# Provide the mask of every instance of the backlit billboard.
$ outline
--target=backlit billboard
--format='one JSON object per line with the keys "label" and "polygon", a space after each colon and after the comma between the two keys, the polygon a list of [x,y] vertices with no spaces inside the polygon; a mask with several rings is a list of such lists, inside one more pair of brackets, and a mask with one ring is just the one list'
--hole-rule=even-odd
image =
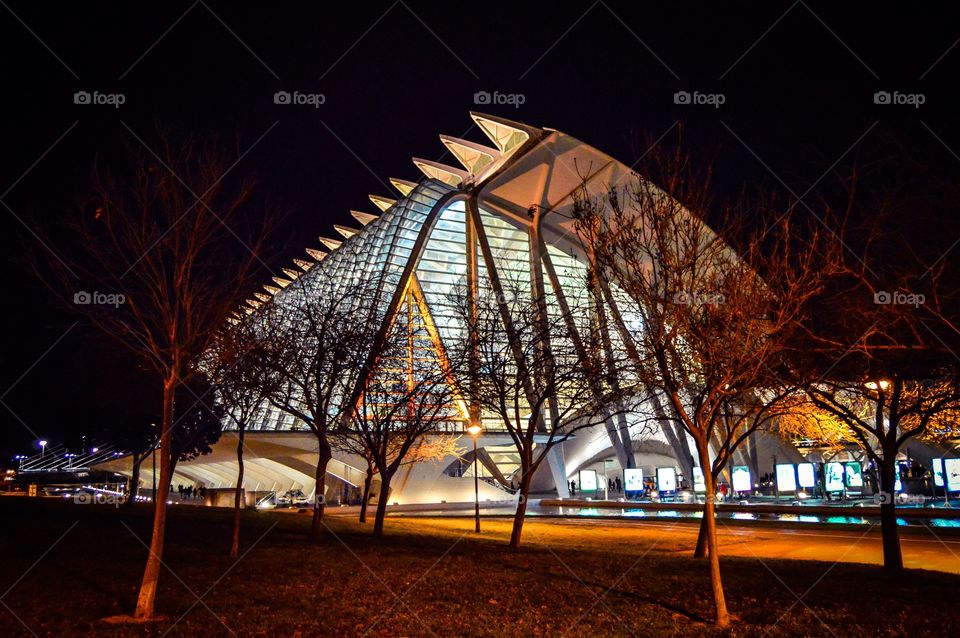
{"label": "backlit billboard", "polygon": [[732,489],[736,492],[749,492],[753,489],[751,476],[748,466],[734,466],[732,469]]}
{"label": "backlit billboard", "polygon": [[791,492],[796,491],[797,487],[794,466],[791,464],[776,464],[777,489],[781,492]]}
{"label": "backlit billboard", "polygon": [[672,492],[676,491],[676,473],[675,468],[669,467],[657,468],[657,478],[658,490],[661,492]]}

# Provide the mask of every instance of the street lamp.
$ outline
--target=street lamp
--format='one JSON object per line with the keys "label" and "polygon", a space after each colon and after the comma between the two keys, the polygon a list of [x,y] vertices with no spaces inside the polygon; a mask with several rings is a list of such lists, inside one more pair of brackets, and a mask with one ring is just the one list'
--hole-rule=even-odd
{"label": "street lamp", "polygon": [[41,448],[41,458],[43,458],[45,454],[45,448],[48,444],[47,440],[40,440],[39,439],[38,444]]}
{"label": "street lamp", "polygon": [[472,424],[466,429],[473,436],[474,461],[475,495],[475,532],[479,534],[480,530],[479,497],[479,489],[478,485],[479,477],[479,461],[477,451],[477,443],[478,437],[482,430],[481,426],[477,424]]}

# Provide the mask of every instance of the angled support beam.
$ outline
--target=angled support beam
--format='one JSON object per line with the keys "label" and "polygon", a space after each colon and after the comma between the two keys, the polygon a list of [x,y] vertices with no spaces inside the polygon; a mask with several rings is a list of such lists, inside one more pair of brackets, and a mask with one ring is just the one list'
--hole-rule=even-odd
{"label": "angled support beam", "polygon": [[352,411],[358,403],[362,391],[376,362],[377,353],[381,350],[388,335],[392,320],[406,296],[412,276],[421,257],[431,232],[444,209],[463,195],[457,191],[451,191],[439,198],[426,217],[389,302],[384,318],[372,342],[372,346],[349,397],[348,405],[353,407],[342,411],[344,425],[352,416]]}
{"label": "angled support beam", "polygon": [[506,332],[509,344],[517,366],[517,373],[524,381],[524,388],[528,402],[532,405],[536,403],[529,372],[523,358],[522,348],[510,312],[496,265],[480,215],[476,195],[472,194],[467,200],[467,209],[469,216],[473,219],[478,241],[490,283],[496,293],[498,310]]}

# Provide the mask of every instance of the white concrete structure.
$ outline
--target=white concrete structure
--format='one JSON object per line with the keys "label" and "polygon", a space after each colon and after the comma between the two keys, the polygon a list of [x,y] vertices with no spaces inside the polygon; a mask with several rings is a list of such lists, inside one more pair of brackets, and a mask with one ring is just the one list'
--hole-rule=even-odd
{"label": "white concrete structure", "polygon": [[[385,316],[392,316],[415,287],[439,340],[461,337],[447,295],[453,286],[478,271],[485,273],[533,272],[534,263],[544,271],[539,275],[552,299],[584,294],[580,285],[587,267],[584,250],[572,228],[571,214],[577,189],[585,188],[588,194],[602,195],[614,186],[639,177],[629,167],[565,133],[472,112],[474,122],[493,146],[441,135],[440,140],[460,168],[414,157],[413,165],[425,175],[418,182],[391,178],[396,196],[369,195],[379,213],[350,211],[360,228],[334,227],[340,238],[319,238],[329,251],[307,249],[311,261],[299,260],[249,302],[248,315],[271,300],[281,300],[293,282],[308,282],[319,273],[347,282],[388,272],[396,275]],[[584,467],[600,467],[604,459],[615,460],[606,466],[612,473],[626,466],[645,468],[645,474],[664,464],[676,465],[676,451],[662,431],[651,433],[624,418],[581,432],[554,450],[534,481],[533,490],[568,496],[568,480]],[[283,491],[294,488],[313,493],[316,441],[303,425],[276,409],[265,409],[248,431],[244,487],[252,491]],[[405,468],[394,480],[390,503],[472,502],[475,464],[469,454],[466,465],[455,457]],[[513,497],[509,487],[519,464],[510,441],[497,420],[480,415],[485,431],[479,440],[482,470],[481,501],[509,502]],[[236,476],[235,436],[227,432],[211,454],[178,465],[173,485],[198,483],[213,487],[229,487]],[[350,455],[337,453],[329,471],[328,500],[363,482],[365,463]],[[532,218],[537,217],[544,246],[531,239]],[[148,460],[141,475],[145,486],[152,482]],[[464,435],[463,452],[473,454],[470,438]]]}

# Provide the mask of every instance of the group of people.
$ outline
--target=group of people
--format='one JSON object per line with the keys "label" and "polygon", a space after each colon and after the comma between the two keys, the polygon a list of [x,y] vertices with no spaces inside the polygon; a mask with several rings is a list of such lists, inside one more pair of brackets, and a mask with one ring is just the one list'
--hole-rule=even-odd
{"label": "group of people", "polygon": [[177,489],[180,499],[204,499],[206,494],[206,488],[203,486],[192,485],[194,486],[185,486],[182,484],[178,484]]}

